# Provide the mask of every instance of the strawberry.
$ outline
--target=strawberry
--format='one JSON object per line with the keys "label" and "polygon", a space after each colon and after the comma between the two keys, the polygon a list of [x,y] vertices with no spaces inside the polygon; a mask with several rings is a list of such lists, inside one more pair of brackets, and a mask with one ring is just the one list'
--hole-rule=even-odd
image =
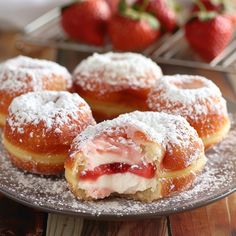
{"label": "strawberry", "polygon": [[204,7],[207,11],[214,11],[224,15],[228,17],[232,22],[235,27],[236,25],[236,2],[229,0],[200,0],[200,5],[202,5],[199,8],[199,3],[193,5],[192,12],[197,12],[201,10],[200,8]]}
{"label": "strawberry", "polygon": [[209,61],[213,59],[222,52],[229,43],[232,37],[233,33],[233,27],[230,19],[225,16],[212,12],[199,12],[196,17],[189,21],[185,26],[185,35],[188,42],[193,49],[205,60]]}
{"label": "strawberry", "polygon": [[[223,8],[224,8],[223,4],[219,2],[215,2],[210,0],[200,0],[201,3],[199,4],[203,4],[207,11],[215,11],[219,13],[222,13],[223,12]],[[199,11],[201,10],[198,4],[194,4],[193,7],[192,11],[195,12]]]}
{"label": "strawberry", "polygon": [[162,26],[165,30],[169,32],[173,32],[177,27],[177,16],[175,11],[173,2],[169,0],[152,0],[148,1],[144,0],[139,0],[137,4],[138,4],[139,7],[145,6],[145,2],[147,2],[146,5],[145,9],[149,12],[154,14],[160,22]]}
{"label": "strawberry", "polygon": [[121,1],[120,4],[119,11],[112,17],[108,27],[109,36],[110,36],[112,43],[114,49],[129,51],[140,50],[145,48],[155,41],[156,41],[160,34],[159,23],[155,17],[143,11],[139,11],[132,8],[127,5],[125,1]]}
{"label": "strawberry", "polygon": [[62,9],[61,20],[61,24],[64,30],[72,39],[77,40],[90,44],[98,45],[103,45],[107,27],[107,24],[110,18],[111,14],[109,6],[105,0],[80,0]]}
{"label": "strawberry", "polygon": [[111,10],[112,14],[116,13],[117,11],[119,0],[106,0]]}

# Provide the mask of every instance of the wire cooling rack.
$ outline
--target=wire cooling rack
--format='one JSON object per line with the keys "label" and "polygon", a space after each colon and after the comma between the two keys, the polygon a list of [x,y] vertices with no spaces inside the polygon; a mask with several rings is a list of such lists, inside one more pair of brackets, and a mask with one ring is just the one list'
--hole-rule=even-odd
{"label": "wire cooling rack", "polygon": [[[224,72],[236,73],[236,33],[231,42],[225,50],[213,60],[211,62],[207,63],[201,60],[189,47],[185,39],[183,30],[181,29],[174,34],[164,34],[161,39],[147,48],[142,53],[147,56],[160,63],[189,67],[199,68]],[[83,52],[104,52],[112,50],[112,46],[108,43],[103,47],[98,47],[75,42],[69,41],[60,26],[60,8],[55,8],[37,19],[25,27],[24,33],[20,39],[26,42],[47,46]]]}

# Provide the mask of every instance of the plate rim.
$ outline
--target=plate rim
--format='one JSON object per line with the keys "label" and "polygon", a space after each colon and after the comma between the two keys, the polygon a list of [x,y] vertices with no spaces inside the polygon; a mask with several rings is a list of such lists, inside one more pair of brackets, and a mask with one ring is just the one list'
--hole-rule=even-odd
{"label": "plate rim", "polygon": [[73,211],[56,209],[52,207],[46,206],[42,206],[31,203],[24,199],[18,197],[9,191],[2,190],[1,186],[0,189],[0,193],[9,198],[25,206],[33,208],[48,213],[56,213],[62,215],[67,215],[80,217],[88,219],[92,219],[96,218],[96,220],[108,220],[131,219],[136,219],[153,218],[157,218],[164,217],[178,213],[182,213],[183,212],[192,210],[209,205],[210,204],[222,199],[236,192],[236,182],[234,187],[226,190],[221,194],[216,197],[214,197],[210,196],[209,198],[204,201],[198,202],[195,204],[189,204],[188,206],[184,207],[176,208],[171,210],[159,212],[153,212],[138,214],[128,214],[120,215],[122,214],[103,213],[97,214],[81,212],[77,212]]}

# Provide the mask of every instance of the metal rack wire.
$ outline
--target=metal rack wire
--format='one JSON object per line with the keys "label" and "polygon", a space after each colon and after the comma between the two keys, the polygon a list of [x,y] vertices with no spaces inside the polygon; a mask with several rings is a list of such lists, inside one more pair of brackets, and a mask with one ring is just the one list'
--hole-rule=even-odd
{"label": "metal rack wire", "polygon": [[[162,63],[187,67],[199,68],[224,72],[236,73],[236,33],[231,42],[225,50],[213,60],[211,62],[207,63],[203,61],[192,52],[185,39],[183,30],[179,30],[174,35],[167,34],[155,43],[150,46],[142,52],[145,55],[150,57],[157,62]],[[62,30],[59,23],[60,17],[60,8],[56,8],[40,17],[25,27],[24,33],[20,40],[27,42],[59,48],[84,52],[104,52],[112,50],[112,46],[108,44],[104,47],[99,47],[73,42],[68,40]]]}

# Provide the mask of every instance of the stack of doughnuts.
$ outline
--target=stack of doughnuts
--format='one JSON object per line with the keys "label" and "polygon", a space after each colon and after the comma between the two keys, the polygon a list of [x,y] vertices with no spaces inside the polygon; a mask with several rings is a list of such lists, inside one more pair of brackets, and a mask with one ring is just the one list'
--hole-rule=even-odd
{"label": "stack of doughnuts", "polygon": [[44,60],[33,59],[28,57],[22,56],[18,56],[18,57],[8,60],[0,65],[0,127],[3,127],[5,123],[8,108],[13,99],[18,96],[25,93],[35,91],[49,90],[53,90],[58,91],[67,90],[71,87],[72,83],[71,76],[67,70],[67,69],[53,62]]}
{"label": "stack of doughnuts", "polygon": [[[226,103],[218,87],[212,82],[202,76],[181,75],[163,76],[160,67],[154,62],[141,55],[133,53],[111,53],[95,54],[84,60],[77,66],[73,73],[73,87],[70,75],[66,69],[54,63],[21,57],[9,60],[0,66],[0,125],[5,125],[3,137],[3,143],[13,164],[20,169],[36,174],[51,175],[61,174],[65,168],[65,177],[71,190],[77,198],[84,200],[93,200],[116,196],[150,202],[182,191],[190,187],[203,169],[206,162],[204,150],[222,140],[227,134],[230,128],[230,123]],[[74,93],[63,91],[68,89]]]}
{"label": "stack of doughnuts", "polygon": [[95,54],[82,61],[76,68],[73,73],[74,91],[80,94],[88,103],[92,108],[94,117],[98,121],[114,118],[121,114],[138,110],[143,111],[147,110],[146,100],[151,88],[155,85],[156,81],[162,76],[162,72],[159,66],[151,60],[139,54],[133,53],[110,53],[112,52],[104,54]]}

